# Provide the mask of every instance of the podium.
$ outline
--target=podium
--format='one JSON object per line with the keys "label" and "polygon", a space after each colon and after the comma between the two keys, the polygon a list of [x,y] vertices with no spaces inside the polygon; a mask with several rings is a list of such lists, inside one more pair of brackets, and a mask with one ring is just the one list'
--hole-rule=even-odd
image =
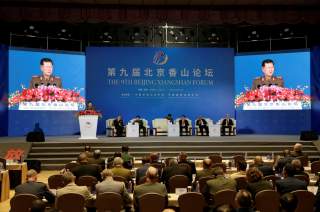
{"label": "podium", "polygon": [[126,127],[126,137],[139,137],[139,126],[138,124],[134,124],[128,123],[128,125]]}
{"label": "podium", "polygon": [[97,139],[96,135],[97,131],[98,115],[80,115],[79,118],[80,129],[81,137],[78,139]]}
{"label": "podium", "polygon": [[210,124],[208,125],[209,131],[209,137],[217,137],[221,136],[221,125],[219,124]]}
{"label": "podium", "polygon": [[177,124],[173,124],[169,122],[168,125],[168,137],[178,137],[180,136],[180,132],[179,125]]}

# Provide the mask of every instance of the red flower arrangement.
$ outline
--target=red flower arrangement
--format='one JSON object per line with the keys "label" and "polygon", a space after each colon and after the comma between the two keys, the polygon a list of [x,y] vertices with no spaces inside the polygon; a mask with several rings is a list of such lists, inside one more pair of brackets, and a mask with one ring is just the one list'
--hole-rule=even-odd
{"label": "red flower arrangement", "polygon": [[85,104],[85,100],[84,98],[80,96],[80,91],[63,89],[53,86],[40,86],[36,88],[28,89],[25,88],[21,91],[17,91],[13,94],[11,94],[8,101],[9,107],[12,107],[19,104],[19,103],[26,102],[36,102],[40,101],[49,102],[73,102],[81,104]]}
{"label": "red flower arrangement", "polygon": [[98,115],[100,118],[101,114],[101,113],[97,111],[93,110],[82,110],[84,111],[79,111],[78,115],[80,116],[85,115]]}
{"label": "red flower arrangement", "polygon": [[273,86],[263,86],[258,89],[253,90],[249,90],[243,93],[242,93],[236,97],[235,102],[236,107],[238,107],[247,102],[251,102],[272,101],[301,101],[305,106],[306,107],[310,106],[311,102],[311,98],[309,95],[305,95],[303,91],[304,90],[299,89],[281,88],[283,87]]}

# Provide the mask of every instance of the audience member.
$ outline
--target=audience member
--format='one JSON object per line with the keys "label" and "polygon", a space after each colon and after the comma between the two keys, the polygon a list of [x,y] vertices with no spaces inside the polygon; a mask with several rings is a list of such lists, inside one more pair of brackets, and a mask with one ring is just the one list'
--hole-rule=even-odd
{"label": "audience member", "polygon": [[253,212],[254,210],[252,204],[253,206],[253,201],[250,192],[249,192],[245,190],[239,190],[236,195],[235,198],[236,205],[238,206],[237,210],[235,211],[240,212]]}
{"label": "audience member", "polygon": [[212,195],[217,192],[223,190],[227,189],[236,190],[236,188],[237,184],[235,180],[230,178],[226,178],[224,175],[224,172],[222,168],[220,167],[216,167],[218,168],[215,168],[213,173],[215,177],[216,178],[207,181],[206,184],[206,188],[205,195],[208,200],[208,195]]}
{"label": "audience member", "polygon": [[97,195],[101,194],[105,192],[114,192],[120,194],[122,198],[124,207],[125,207],[126,211],[131,211],[131,205],[132,201],[126,188],[124,182],[120,182],[116,181],[113,180],[113,172],[109,169],[105,169],[105,170],[101,172],[102,177],[104,180],[100,183],[96,184],[96,191]]}
{"label": "audience member", "polygon": [[189,165],[191,170],[191,174],[196,174],[196,170],[195,163],[187,159],[188,156],[187,155],[185,152],[180,152],[179,156],[179,160],[178,163],[181,164],[187,164]]}
{"label": "audience member", "polygon": [[132,177],[131,176],[131,171],[123,167],[123,159],[119,157],[116,157],[114,160],[113,164],[113,168],[110,170],[113,172],[114,176],[119,176],[123,177],[128,181],[130,181]]}
{"label": "audience member", "polygon": [[283,194],[290,192],[298,190],[307,190],[307,183],[298,179],[294,177],[295,173],[295,170],[292,164],[286,164],[284,168],[283,174],[285,178],[280,180],[277,180],[276,183],[276,187],[278,193]]}
{"label": "audience member", "polygon": [[133,157],[128,153],[129,151],[129,147],[127,146],[122,146],[122,150],[121,157],[123,160],[123,167],[128,169],[132,169],[134,161]]}
{"label": "audience member", "polygon": [[108,158],[107,163],[107,168],[110,169],[114,166],[113,165],[114,158],[119,157],[121,158],[121,152],[115,152],[112,157]]}
{"label": "audience member", "polygon": [[303,168],[301,161],[299,159],[295,159],[291,161],[291,163],[292,165],[295,170],[295,175],[302,175],[306,176],[307,179],[309,179],[309,177],[308,173],[304,172],[304,166]]}
{"label": "audience member", "polygon": [[191,173],[189,167],[185,166],[179,166],[177,160],[175,159],[170,159],[169,164],[169,166],[164,168],[162,173],[161,180],[166,186],[168,191],[169,189],[169,180],[172,176],[179,175],[184,175],[188,177],[191,184],[192,178]]}
{"label": "audience member", "polygon": [[87,144],[84,148],[84,152],[87,156],[88,158],[92,158],[93,156],[93,154],[90,146],[88,145]]}
{"label": "audience member", "polygon": [[282,173],[283,169],[283,168],[287,163],[291,163],[291,161],[295,158],[293,157],[292,157],[289,149],[285,149],[283,152],[283,155],[284,157],[280,159],[281,158],[276,159],[274,167],[275,167],[275,171],[280,174]]}
{"label": "audience member", "polygon": [[298,200],[296,196],[292,193],[284,193],[280,198],[280,202],[281,212],[295,212],[296,209],[298,204]]}
{"label": "audience member", "polygon": [[150,167],[150,160],[148,156],[144,156],[142,159],[142,167],[138,168],[136,171],[136,184],[138,185],[143,183],[143,179],[145,179],[147,169]]}
{"label": "audience member", "polygon": [[211,176],[213,175],[213,171],[215,171],[210,167],[212,166],[212,162],[211,159],[207,158],[203,160],[203,169],[198,171],[197,170],[197,174],[195,179],[197,182],[200,178],[204,177]]}
{"label": "audience member", "polygon": [[273,188],[272,184],[269,182],[265,180],[263,180],[263,175],[261,171],[258,168],[254,167],[248,170],[246,174],[248,182],[247,189],[251,193],[254,198],[259,191],[266,190],[272,190]]}
{"label": "audience member", "polygon": [[139,199],[143,194],[150,193],[156,193],[165,196],[167,199],[167,191],[165,185],[158,182],[158,173],[157,169],[153,167],[149,167],[146,173],[146,183],[136,186],[133,193],[134,201],[135,208],[138,208],[138,203]]}
{"label": "audience member", "polygon": [[101,176],[100,174],[101,170],[100,166],[99,166],[95,164],[88,164],[88,158],[86,153],[80,153],[80,155],[78,157],[78,161],[79,165],[71,169],[71,172],[75,175],[77,179],[82,176],[91,176],[95,177],[98,181],[101,181]]}
{"label": "audience member", "polygon": [[223,204],[218,206],[212,211],[215,212],[236,212],[236,211],[233,207],[232,205],[227,204]]}
{"label": "audience member", "polygon": [[100,166],[100,170],[104,170],[105,168],[105,159],[104,161],[101,157],[101,150],[97,149],[98,150],[94,150],[93,154],[93,158],[88,158],[88,163],[91,164],[95,164],[99,166]]}
{"label": "audience member", "polygon": [[83,196],[87,204],[88,201],[93,199],[93,195],[91,194],[90,193],[87,186],[79,186],[75,184],[75,180],[76,178],[73,174],[73,173],[69,171],[65,171],[63,174],[64,181],[66,184],[66,186],[62,188],[58,189],[57,188],[56,195],[57,199],[64,194],[73,193],[79,194]]}
{"label": "audience member", "polygon": [[238,160],[237,167],[238,172],[234,173],[230,175],[230,178],[235,179],[241,177],[246,177],[246,171],[247,165],[246,161],[242,160],[240,160],[239,162]]}
{"label": "audience member", "polygon": [[47,185],[41,182],[37,182],[37,174],[38,174],[35,170],[31,169],[27,172],[27,182],[19,185],[15,187],[15,195],[22,194],[31,194],[35,195],[41,199],[44,197],[48,202],[49,204],[54,203],[55,199],[55,197],[53,193],[48,189]]}
{"label": "audience member", "polygon": [[156,152],[152,152],[154,153],[150,153],[150,166],[152,166],[158,169],[158,173],[160,177],[162,173],[162,170],[165,166],[165,164],[160,161],[160,154]]}
{"label": "audience member", "polygon": [[304,153],[302,151],[303,145],[300,143],[296,143],[293,147],[293,151],[291,153],[292,156],[295,157],[304,156]]}
{"label": "audience member", "polygon": [[272,166],[266,165],[265,165],[263,160],[261,156],[256,156],[254,160],[254,163],[250,166],[252,167],[256,167],[262,172],[263,176],[273,175],[275,174]]}

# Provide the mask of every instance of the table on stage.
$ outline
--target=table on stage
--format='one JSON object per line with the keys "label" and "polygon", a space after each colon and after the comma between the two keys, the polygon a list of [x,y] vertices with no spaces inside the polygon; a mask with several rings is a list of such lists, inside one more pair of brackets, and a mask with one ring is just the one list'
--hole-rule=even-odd
{"label": "table on stage", "polygon": [[9,171],[7,170],[4,170],[0,171],[0,179],[1,185],[0,202],[2,202],[8,199],[9,199],[10,195],[10,188]]}
{"label": "table on stage", "polygon": [[10,182],[10,188],[12,189],[16,186],[18,185],[26,182],[26,177],[28,169],[27,167],[27,163],[23,162],[24,163],[18,163],[14,162],[12,163],[7,163],[6,168],[7,166],[7,170],[9,170]]}

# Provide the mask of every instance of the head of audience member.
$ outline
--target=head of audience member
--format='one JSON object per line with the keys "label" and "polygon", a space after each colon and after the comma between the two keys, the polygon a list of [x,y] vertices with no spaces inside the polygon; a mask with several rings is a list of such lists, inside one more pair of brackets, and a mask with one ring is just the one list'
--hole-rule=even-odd
{"label": "head of audience member", "polygon": [[46,207],[46,203],[39,199],[35,199],[37,200],[33,200],[32,203],[30,210],[30,212],[45,212]]}
{"label": "head of audience member", "polygon": [[237,169],[240,171],[246,171],[247,167],[247,164],[245,160],[241,160],[239,161],[238,161],[237,165]]}
{"label": "head of audience member", "polygon": [[213,174],[215,177],[224,176],[224,172],[222,168],[220,167],[215,167],[213,171]]}
{"label": "head of audience member", "polygon": [[210,169],[212,165],[212,160],[209,158],[205,158],[203,161],[203,169]]}
{"label": "head of audience member", "polygon": [[162,211],[163,212],[175,212],[175,210],[170,208],[167,208]]}
{"label": "head of audience member", "polygon": [[91,147],[88,145],[87,144],[84,148],[84,151],[87,152],[91,152]]}
{"label": "head of audience member", "polygon": [[150,163],[157,163],[159,160],[159,153],[154,152],[150,154]]}
{"label": "head of audience member", "polygon": [[78,163],[81,164],[87,164],[88,162],[88,157],[86,153],[80,153],[78,157]]}
{"label": "head of audience member", "polygon": [[214,209],[214,212],[235,212],[235,210],[232,206],[232,205],[227,204],[223,204],[218,206]]}
{"label": "head of audience member", "polygon": [[150,163],[150,157],[148,156],[143,156],[142,159],[142,164],[145,164]]}
{"label": "head of audience member", "polygon": [[296,209],[298,204],[298,200],[296,196],[292,193],[287,193],[283,194],[280,198],[280,202],[281,208],[283,212],[294,212]]}
{"label": "head of audience member", "polygon": [[284,166],[283,173],[283,174],[285,178],[288,177],[293,177],[295,175],[296,171],[293,165],[289,163],[288,163]]}
{"label": "head of audience member", "polygon": [[115,152],[113,156],[113,158],[120,157],[121,157],[121,152]]}
{"label": "head of audience member", "polygon": [[187,160],[187,156],[186,152],[180,152],[179,157],[179,161],[182,162],[186,162]]}
{"label": "head of audience member", "polygon": [[94,160],[95,159],[99,159],[101,156],[101,150],[97,149],[98,150],[94,150],[93,155]]}
{"label": "head of audience member", "polygon": [[297,153],[301,153],[302,151],[302,147],[304,146],[300,143],[296,143],[293,147],[293,151]]}
{"label": "head of audience member", "polygon": [[261,171],[258,168],[254,167],[249,169],[248,169],[246,173],[246,176],[249,183],[252,183],[257,182],[263,179],[263,175]]}
{"label": "head of audience member", "polygon": [[105,169],[101,172],[101,176],[103,180],[109,179],[113,179],[113,171],[112,173],[111,169]]}
{"label": "head of audience member", "polygon": [[283,149],[283,156],[285,157],[289,157],[290,155],[290,150],[289,149],[285,149],[284,151]]}
{"label": "head of audience member", "polygon": [[157,182],[158,180],[158,170],[155,168],[150,166],[147,170],[146,173],[146,181],[149,182]]}
{"label": "head of audience member", "polygon": [[168,165],[169,167],[178,165],[178,162],[176,158],[170,158],[169,161]]}
{"label": "head of audience member", "polygon": [[114,157],[113,166],[116,167],[122,167],[123,165],[123,159],[120,157],[116,157],[115,159]]}
{"label": "head of audience member", "polygon": [[128,153],[129,149],[129,147],[127,146],[123,146],[121,147],[122,153]]}
{"label": "head of audience member", "polygon": [[73,174],[73,173],[69,171],[65,171],[62,175],[63,175],[63,177],[65,184],[67,184],[74,183],[76,178]]}
{"label": "head of audience member", "polygon": [[238,206],[238,207],[243,208],[251,208],[253,203],[252,196],[250,192],[246,190],[245,190],[242,189],[238,191],[235,197],[235,201]]}
{"label": "head of audience member", "polygon": [[256,156],[254,159],[254,165],[257,166],[262,166],[263,164],[263,160],[261,156]]}
{"label": "head of audience member", "polygon": [[299,159],[295,159],[291,161],[291,163],[294,168],[297,172],[302,171],[304,171],[304,169],[300,160]]}
{"label": "head of audience member", "polygon": [[38,174],[34,169],[30,169],[27,173],[27,181],[30,182],[36,182],[37,180],[37,174]]}

